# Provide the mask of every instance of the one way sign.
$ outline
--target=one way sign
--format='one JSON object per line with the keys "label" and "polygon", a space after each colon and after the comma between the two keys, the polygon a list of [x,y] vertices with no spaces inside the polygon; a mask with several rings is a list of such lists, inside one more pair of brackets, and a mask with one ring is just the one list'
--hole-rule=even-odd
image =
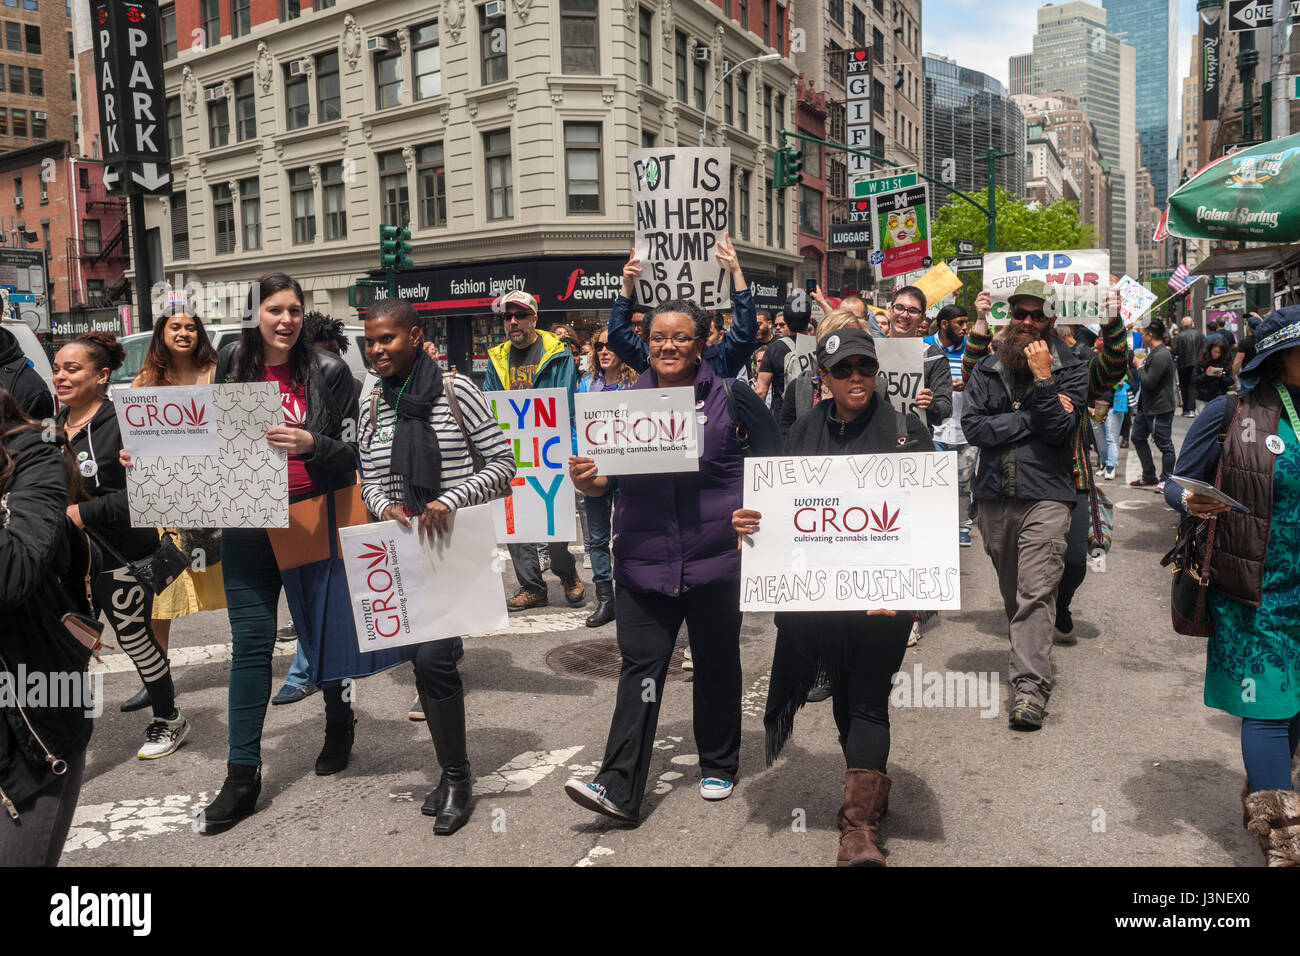
{"label": "one way sign", "polygon": [[99,92],[101,151],[105,165],[105,185],[121,191],[140,193],[170,193],[171,177],[165,121],[161,36],[157,0],[92,0],[91,8],[95,70]]}
{"label": "one way sign", "polygon": [[[1241,31],[1268,28],[1273,25],[1273,0],[1228,0],[1228,31]],[[1293,23],[1300,17],[1300,0],[1290,0],[1290,15]]]}

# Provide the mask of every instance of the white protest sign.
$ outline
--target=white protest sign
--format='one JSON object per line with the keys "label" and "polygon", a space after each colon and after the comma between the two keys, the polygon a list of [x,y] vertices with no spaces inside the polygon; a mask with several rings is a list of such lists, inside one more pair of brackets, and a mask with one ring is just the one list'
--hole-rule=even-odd
{"label": "white protest sign", "polygon": [[1121,317],[1126,325],[1130,327],[1158,300],[1158,296],[1126,274],[1121,278],[1116,287],[1119,294],[1119,304]]}
{"label": "white protest sign", "polygon": [[181,457],[189,455],[216,455],[220,449],[213,398],[213,385],[114,389],[113,399],[124,449],[133,456],[154,456]]}
{"label": "white protest sign", "polygon": [[991,325],[1005,325],[1009,320],[1008,298],[1023,281],[1038,280],[1047,284],[1049,294],[1044,310],[1053,315],[1062,323],[1081,324],[1106,321],[1107,296],[1110,286],[1110,258],[1107,250],[1067,250],[1059,251],[985,253],[984,258],[984,288],[990,292],[993,301],[989,319]]}
{"label": "white protest sign", "polygon": [[919,391],[925,387],[924,372],[924,358],[927,347],[921,338],[876,338],[875,344],[880,370],[876,382],[876,392],[886,399],[893,408],[904,413],[916,413],[925,421],[923,412],[917,409],[916,401]]}
{"label": "white protest sign", "polygon": [[593,458],[600,475],[617,475],[694,472],[699,469],[694,388],[688,387],[660,389],[636,389],[595,393],[582,393],[575,396],[578,456]]}
{"label": "white protest sign", "polygon": [[508,625],[508,615],[495,561],[496,551],[491,504],[456,510],[451,517],[451,534],[430,541],[421,538],[413,523],[409,529],[394,521],[339,528],[339,538],[352,604],[359,647],[363,653],[429,641],[505,629]]}
{"label": "white protest sign", "polygon": [[629,150],[635,220],[635,248],[643,273],[637,284],[637,301],[645,307],[680,298],[694,301],[703,309],[725,309],[729,307],[729,275],[713,257],[716,247],[729,222],[728,193],[730,178],[730,149],[670,147]]}
{"label": "white protest sign", "polygon": [[574,490],[568,470],[568,459],[572,451],[571,426],[566,388],[493,391],[487,395],[498,422],[511,446],[517,469],[508,497],[492,502],[497,542],[502,544],[553,541],[572,542],[577,536]]}
{"label": "white protest sign", "polygon": [[806,611],[959,609],[960,601],[957,519],[957,457],[954,452],[841,456],[749,458],[745,460],[744,507],[762,513],[759,532],[742,540],[741,611]]}
{"label": "white protest sign", "polygon": [[785,380],[787,384],[792,382],[800,375],[811,370],[815,365],[817,340],[815,336],[800,333],[794,336],[794,343],[793,347],[786,357],[784,362]]}
{"label": "white protest sign", "polygon": [[288,528],[288,465],[286,453],[273,447],[266,439],[267,430],[286,421],[279,388],[274,382],[210,385],[215,421],[220,444],[217,454],[176,457],[140,455],[125,473],[131,522],[133,527],[220,528]]}

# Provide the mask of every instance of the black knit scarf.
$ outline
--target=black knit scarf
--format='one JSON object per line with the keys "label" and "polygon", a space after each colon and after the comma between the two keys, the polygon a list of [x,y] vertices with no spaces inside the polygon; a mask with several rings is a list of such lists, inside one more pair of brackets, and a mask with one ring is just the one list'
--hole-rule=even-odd
{"label": "black knit scarf", "polygon": [[429,421],[433,406],[443,391],[443,375],[440,367],[420,348],[408,378],[386,377],[382,380],[384,400],[397,411],[396,426],[391,450],[390,471],[403,477],[404,503],[411,512],[418,513],[439,496],[441,485],[441,454],[438,438]]}

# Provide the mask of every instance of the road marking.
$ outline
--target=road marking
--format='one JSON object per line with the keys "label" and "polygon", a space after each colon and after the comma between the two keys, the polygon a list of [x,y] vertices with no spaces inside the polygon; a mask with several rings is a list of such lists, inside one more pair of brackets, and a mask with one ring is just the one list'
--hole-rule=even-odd
{"label": "road marking", "polygon": [[[588,611],[580,609],[510,618],[508,627],[502,630],[465,635],[469,638],[485,637],[497,634],[531,634],[561,632],[584,627]],[[232,644],[227,641],[213,644],[171,648],[169,653],[172,669],[199,664],[206,664],[229,661],[232,656]],[[99,662],[91,661],[90,673],[134,673],[136,669],[128,655],[121,652],[104,655]],[[272,657],[294,656],[297,648],[297,641],[279,641],[274,648]]]}
{"label": "road marking", "polygon": [[576,867],[586,867],[594,865],[596,861],[599,857],[613,855],[615,851],[609,848],[603,846],[598,843],[588,852],[586,856],[575,864]]}
{"label": "road marking", "polygon": [[742,698],[741,707],[743,716],[762,718],[764,715],[770,680],[770,670],[756,680]]}
{"label": "road marking", "polygon": [[562,750],[526,752],[517,756],[490,774],[476,779],[474,783],[474,793],[486,795],[528,790],[551,774],[554,770],[567,764],[584,746],[577,746]]}

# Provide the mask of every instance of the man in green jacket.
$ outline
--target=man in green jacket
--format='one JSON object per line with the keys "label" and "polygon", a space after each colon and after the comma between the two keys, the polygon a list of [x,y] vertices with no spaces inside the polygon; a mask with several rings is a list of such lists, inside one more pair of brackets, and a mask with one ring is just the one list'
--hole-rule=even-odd
{"label": "man in green jacket", "polygon": [[[578,383],[575,363],[562,342],[550,332],[537,329],[537,302],[533,296],[521,290],[508,292],[502,299],[508,340],[489,349],[489,365],[483,387],[484,392],[518,389],[567,388],[570,422],[574,420],[574,396]],[[520,589],[506,602],[510,612],[548,606],[547,590],[542,574],[537,544],[524,543],[507,545]],[[567,542],[547,542],[551,570],[560,577],[568,604],[579,607],[585,599],[585,591]]]}

